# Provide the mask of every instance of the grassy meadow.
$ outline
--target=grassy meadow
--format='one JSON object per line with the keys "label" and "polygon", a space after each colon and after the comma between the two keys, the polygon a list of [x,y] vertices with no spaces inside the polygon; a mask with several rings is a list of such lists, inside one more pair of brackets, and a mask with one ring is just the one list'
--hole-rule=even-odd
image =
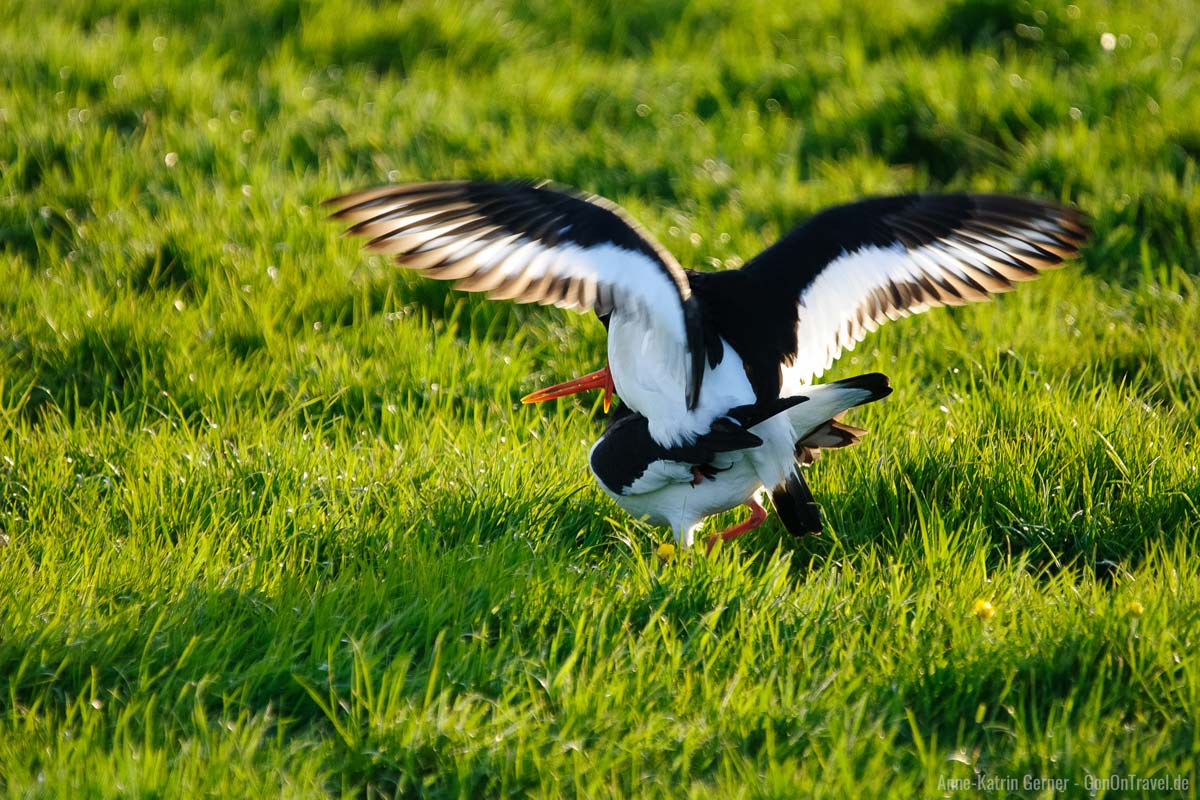
{"label": "grassy meadow", "polygon": [[[1194,796],[1200,750],[1200,342],[1200,15],[1190,0],[1156,2],[666,0],[662,2],[246,0],[214,6],[180,0],[6,0],[0,23],[0,790],[10,797],[971,797]],[[364,185],[427,178],[548,176],[621,202],[689,267],[734,268],[817,208],[867,195],[917,190],[1001,190],[1075,203],[1093,216],[1095,237],[1081,261],[987,305],[939,311],[888,326],[839,361],[829,378],[883,370],[896,393],[846,419],[872,431],[859,447],[829,454],[808,473],[827,521],[824,535],[793,541],[776,521],[711,554],[654,555],[670,533],[629,519],[591,483],[585,452],[604,425],[596,396],[524,408],[520,395],[601,365],[604,331],[593,318],[466,297],[367,256],[323,216],[320,200]],[[1115,774],[1165,782],[1104,784]]]}

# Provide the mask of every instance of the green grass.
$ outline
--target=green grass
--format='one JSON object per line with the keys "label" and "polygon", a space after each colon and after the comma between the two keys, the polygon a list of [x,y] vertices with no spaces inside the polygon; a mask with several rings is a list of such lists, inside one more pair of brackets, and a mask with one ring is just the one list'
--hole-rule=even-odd
{"label": "green grass", "polygon": [[[12,797],[383,796],[945,796],[950,779],[1043,777],[1068,780],[1071,797],[1113,773],[1195,781],[1200,749],[1200,479],[1195,448],[1200,434],[1200,174],[1200,21],[1191,2],[744,2],[646,3],[243,0],[215,10],[182,0],[9,2],[0,18],[0,688],[0,788]],[[363,256],[316,205],[337,192],[393,179],[550,176],[620,201],[690,267],[734,267],[815,208],[869,194],[937,188],[1008,191],[1074,202],[1094,215],[1096,236],[1081,262],[989,305],[935,313],[889,326],[841,360],[830,377],[882,370],[897,391],[850,418],[873,432],[858,448],[828,455],[809,474],[828,521],[824,536],[791,541],[775,521],[730,547],[661,564],[653,551],[669,534],[629,520],[591,484],[584,453],[604,424],[591,398],[531,409],[516,402],[524,392],[598,366],[604,334],[595,320],[463,297]]]}

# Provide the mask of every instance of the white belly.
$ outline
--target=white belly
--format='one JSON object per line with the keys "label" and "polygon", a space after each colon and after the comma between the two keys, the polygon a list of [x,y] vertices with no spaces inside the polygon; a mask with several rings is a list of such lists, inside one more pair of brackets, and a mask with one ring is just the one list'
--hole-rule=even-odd
{"label": "white belly", "polygon": [[694,486],[689,483],[674,483],[659,489],[639,494],[618,495],[599,483],[602,489],[629,515],[656,525],[671,526],[677,541],[686,547],[691,545],[694,531],[706,517],[735,508],[748,502],[763,485],[746,450],[731,454],[733,463],[727,470],[717,473],[714,478],[704,480]]}

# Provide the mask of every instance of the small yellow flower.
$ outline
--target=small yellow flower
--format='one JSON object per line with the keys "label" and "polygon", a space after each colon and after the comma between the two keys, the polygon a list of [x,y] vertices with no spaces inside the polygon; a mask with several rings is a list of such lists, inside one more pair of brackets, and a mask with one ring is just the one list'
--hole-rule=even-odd
{"label": "small yellow flower", "polygon": [[1143,604],[1135,600],[1128,603],[1127,610],[1132,616],[1139,617],[1144,613],[1144,608]]}
{"label": "small yellow flower", "polygon": [[995,614],[995,609],[989,601],[982,599],[977,599],[973,606],[973,613],[976,618],[983,620],[991,619]]}
{"label": "small yellow flower", "polygon": [[656,553],[659,559],[665,562],[671,559],[675,552],[675,546],[670,543],[661,543],[657,549]]}

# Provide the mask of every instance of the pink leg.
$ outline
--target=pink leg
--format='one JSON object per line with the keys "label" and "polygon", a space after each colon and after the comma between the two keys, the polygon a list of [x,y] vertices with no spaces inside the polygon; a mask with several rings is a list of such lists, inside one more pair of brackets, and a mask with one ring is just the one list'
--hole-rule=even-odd
{"label": "pink leg", "polygon": [[706,541],[708,552],[712,549],[718,539],[727,542],[761,525],[767,519],[767,511],[752,497],[746,505],[751,511],[750,517],[745,521],[708,537]]}

